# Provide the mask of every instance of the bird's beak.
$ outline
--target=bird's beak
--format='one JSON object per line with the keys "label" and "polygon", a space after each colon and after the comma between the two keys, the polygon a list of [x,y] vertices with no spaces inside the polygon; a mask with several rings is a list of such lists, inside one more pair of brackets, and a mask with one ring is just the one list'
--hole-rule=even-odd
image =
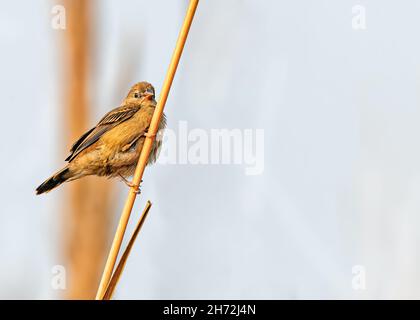
{"label": "bird's beak", "polygon": [[151,100],[154,96],[153,92],[147,91],[144,93],[144,97],[148,100]]}

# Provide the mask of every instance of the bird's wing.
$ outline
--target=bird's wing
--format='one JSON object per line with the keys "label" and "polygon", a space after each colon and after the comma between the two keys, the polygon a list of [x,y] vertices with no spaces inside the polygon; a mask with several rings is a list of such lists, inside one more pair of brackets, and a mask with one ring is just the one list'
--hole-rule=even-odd
{"label": "bird's wing", "polygon": [[86,132],[80,137],[79,138],[72,146],[70,150],[71,153],[73,153],[86,138],[96,127],[94,127],[92,128]]}
{"label": "bird's wing", "polygon": [[140,109],[140,105],[125,105],[112,110],[105,115],[94,128],[91,129],[81,136],[73,145],[70,151],[71,153],[66,159],[66,161],[70,162],[81,152],[99,140],[102,135],[111,129],[123,122],[129,119]]}

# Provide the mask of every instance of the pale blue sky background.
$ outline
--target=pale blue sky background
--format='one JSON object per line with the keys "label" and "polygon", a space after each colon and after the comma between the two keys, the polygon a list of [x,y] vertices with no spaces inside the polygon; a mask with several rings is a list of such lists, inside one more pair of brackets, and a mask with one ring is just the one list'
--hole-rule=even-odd
{"label": "pale blue sky background", "polygon": [[[265,132],[265,169],[262,175],[246,176],[242,166],[157,165],[147,170],[142,199],[136,203],[137,213],[144,206],[144,199],[153,199],[154,206],[129,260],[116,298],[262,298],[420,298],[419,248],[420,242],[420,156],[418,138],[420,134],[419,82],[420,50],[415,31],[420,28],[420,3],[414,0],[396,1],[387,0],[353,1],[301,0],[297,1],[213,0],[201,1],[167,105],[168,126],[176,130],[178,121],[187,120],[189,128],[263,128]],[[52,265],[59,264],[59,200],[64,191],[59,190],[44,197],[35,197],[33,189],[63,163],[60,127],[55,123],[61,118],[58,89],[60,84],[57,43],[61,31],[51,30],[50,23],[52,3],[46,1],[0,0],[0,83],[2,98],[1,150],[0,269],[0,298],[53,298],[57,296],[50,284]],[[122,69],[132,83],[145,79],[160,88],[188,1],[103,0],[97,3],[95,61],[92,72],[96,82],[92,85],[95,119],[118,104],[128,88],[116,88]],[[367,30],[352,30],[352,7],[359,4],[367,6]],[[352,290],[352,268],[355,264],[366,267],[366,291]],[[122,205],[127,190],[120,183],[121,201]]]}

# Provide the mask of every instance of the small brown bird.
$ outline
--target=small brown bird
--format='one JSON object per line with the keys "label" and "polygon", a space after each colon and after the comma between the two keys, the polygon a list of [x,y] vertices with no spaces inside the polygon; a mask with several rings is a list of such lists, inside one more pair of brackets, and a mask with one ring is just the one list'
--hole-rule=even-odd
{"label": "small brown bird", "polygon": [[[83,134],[73,145],[70,150],[70,154],[65,160],[69,162],[65,167],[41,184],[36,190],[36,194],[46,193],[65,182],[75,180],[90,175],[113,177],[120,177],[127,185],[132,186],[126,178],[133,175],[145,140],[148,135],[148,129],[156,106],[155,91],[152,85],[146,82],[139,82],[132,87],[122,105],[106,114],[95,127]],[[155,140],[148,161],[148,165],[156,161],[161,144],[161,140]],[[158,128],[163,130],[167,122],[164,114]]]}

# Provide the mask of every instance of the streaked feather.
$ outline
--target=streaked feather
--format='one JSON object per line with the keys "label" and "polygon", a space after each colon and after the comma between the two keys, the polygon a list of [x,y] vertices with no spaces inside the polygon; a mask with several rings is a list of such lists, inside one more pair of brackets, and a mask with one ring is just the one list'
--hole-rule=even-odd
{"label": "streaked feather", "polygon": [[119,124],[129,119],[140,109],[140,105],[136,104],[129,104],[114,109],[107,113],[99,122],[96,126],[87,132],[79,138],[70,150],[71,154],[66,158],[66,161],[70,162],[81,152],[99,140],[102,135]]}

